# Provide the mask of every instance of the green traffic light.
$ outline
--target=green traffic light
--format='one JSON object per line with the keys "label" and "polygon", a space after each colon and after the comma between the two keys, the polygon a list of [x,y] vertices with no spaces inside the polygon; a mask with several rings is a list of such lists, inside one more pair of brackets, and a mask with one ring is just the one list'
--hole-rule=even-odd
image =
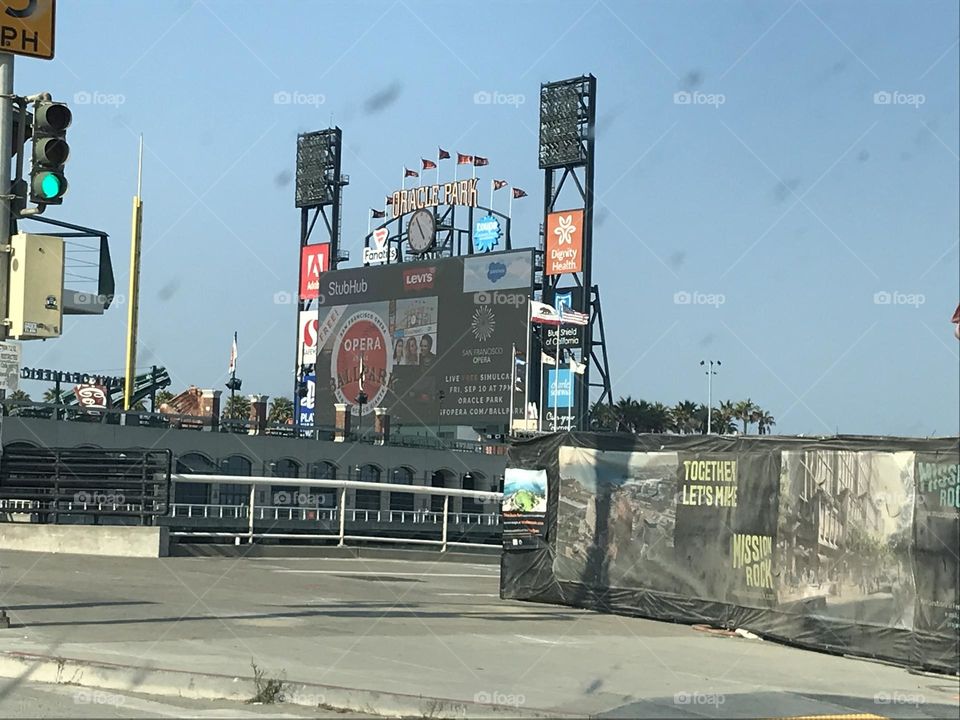
{"label": "green traffic light", "polygon": [[44,199],[54,199],[60,196],[62,189],[62,184],[58,176],[51,173],[47,173],[42,177],[40,185],[41,194]]}

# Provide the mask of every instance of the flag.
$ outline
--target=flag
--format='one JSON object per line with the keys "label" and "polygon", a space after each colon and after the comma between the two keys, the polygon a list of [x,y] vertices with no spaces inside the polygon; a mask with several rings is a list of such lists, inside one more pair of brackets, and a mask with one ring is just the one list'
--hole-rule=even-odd
{"label": "flag", "polygon": [[560,316],[556,309],[551,306],[541,302],[530,300],[531,322],[545,324],[560,325]]}
{"label": "flag", "polygon": [[493,187],[494,191],[498,190],[504,187],[508,184],[507,181],[501,180],[493,180]]}
{"label": "flag", "polygon": [[385,204],[388,205],[393,205],[393,197],[391,196],[386,196]]}
{"label": "flag", "polygon": [[558,310],[559,319],[559,323],[564,324],[570,324],[582,326],[585,326],[589,324],[589,315],[568,309],[564,309],[562,304]]}
{"label": "flag", "polygon": [[958,305],[957,309],[953,315],[951,321],[956,326],[954,332],[956,338],[960,341],[960,305]]}
{"label": "flag", "polygon": [[422,170],[432,170],[437,169],[437,163],[430,160],[425,159],[421,158],[422,166]]}
{"label": "flag", "polygon": [[404,170],[404,177],[419,177],[419,173],[417,171],[409,169],[405,167]]}
{"label": "flag", "polygon": [[473,155],[465,155],[458,152],[457,155],[457,164],[472,164],[474,160]]}
{"label": "flag", "polygon": [[228,371],[231,375],[236,372],[236,368],[238,355],[237,342],[237,333],[235,332],[231,349]]}
{"label": "flag", "polygon": [[554,357],[542,351],[541,356],[541,364],[554,366],[556,365],[556,361]]}
{"label": "flag", "polygon": [[386,212],[382,210],[371,209],[371,218],[385,218]]}
{"label": "flag", "polygon": [[514,199],[517,199],[528,196],[526,192],[519,188],[514,187],[512,190],[512,195]]}
{"label": "flag", "polygon": [[577,362],[572,356],[569,359],[569,365],[571,372],[583,375],[586,369],[586,364]]}
{"label": "flag", "polygon": [[479,156],[473,156],[473,163],[475,167],[488,166],[489,162],[488,158],[486,158]]}
{"label": "flag", "polygon": [[515,355],[515,363],[519,366],[524,366],[526,365],[526,361],[518,356],[519,355]]}
{"label": "flag", "polygon": [[439,160],[446,159],[450,159],[451,156],[449,152],[442,149],[443,148],[438,148],[438,158]]}

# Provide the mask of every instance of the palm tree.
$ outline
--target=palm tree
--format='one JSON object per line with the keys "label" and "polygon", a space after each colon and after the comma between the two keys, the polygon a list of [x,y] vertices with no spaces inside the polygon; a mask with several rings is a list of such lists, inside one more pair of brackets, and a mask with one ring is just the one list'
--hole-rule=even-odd
{"label": "palm tree", "polygon": [[614,409],[616,417],[616,427],[617,431],[626,432],[637,432],[637,428],[639,411],[639,403],[630,396],[626,396],[619,399]]}
{"label": "palm tree", "polygon": [[686,434],[696,432],[698,426],[697,413],[698,408],[697,404],[688,400],[677,403],[671,410],[672,421],[675,430],[682,434]]}
{"label": "palm tree", "polygon": [[243,395],[234,395],[229,396],[222,413],[223,420],[246,420],[249,418],[251,406],[249,399]]}
{"label": "palm tree", "polygon": [[590,426],[592,430],[604,432],[612,432],[617,430],[617,416],[615,406],[610,403],[602,403],[598,401],[593,404],[590,411]]}
{"label": "palm tree", "polygon": [[749,429],[749,424],[755,421],[755,416],[760,409],[749,397],[747,400],[736,402],[732,407],[734,416],[743,423],[743,434],[747,434]]}
{"label": "palm tree", "polygon": [[656,402],[648,406],[647,415],[647,432],[660,433],[667,432],[670,428],[671,423],[670,418],[670,410],[667,406],[660,402]]}
{"label": "palm tree", "polygon": [[54,387],[50,387],[43,393],[42,399],[44,403],[53,404],[60,404],[60,395]]}
{"label": "palm tree", "polygon": [[770,430],[775,424],[775,419],[768,411],[758,408],[755,418],[755,421],[758,426],[758,433],[761,435],[770,434]]}
{"label": "palm tree", "polygon": [[722,401],[718,408],[714,409],[712,421],[712,432],[719,434],[731,434],[737,431],[735,420],[737,416],[735,410],[734,404],[730,401]]}
{"label": "palm tree", "polygon": [[10,394],[8,398],[9,400],[18,401],[23,401],[28,402],[32,400],[29,394],[23,390],[17,389]]}
{"label": "palm tree", "polygon": [[275,424],[284,424],[293,418],[293,412],[294,408],[292,400],[282,396],[274,398],[271,402],[268,414],[268,423]]}

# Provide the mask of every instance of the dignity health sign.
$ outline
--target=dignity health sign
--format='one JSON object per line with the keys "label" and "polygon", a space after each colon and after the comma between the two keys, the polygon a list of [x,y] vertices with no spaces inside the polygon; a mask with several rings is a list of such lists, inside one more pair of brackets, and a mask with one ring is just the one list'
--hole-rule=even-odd
{"label": "dignity health sign", "polygon": [[583,268],[583,226],[584,212],[582,208],[549,213],[547,217],[546,236],[546,260],[545,274],[549,276],[581,272]]}

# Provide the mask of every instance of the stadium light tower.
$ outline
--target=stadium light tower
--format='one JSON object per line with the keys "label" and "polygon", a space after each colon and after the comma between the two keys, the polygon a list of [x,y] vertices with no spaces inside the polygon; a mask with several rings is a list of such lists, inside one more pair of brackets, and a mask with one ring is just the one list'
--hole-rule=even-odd
{"label": "stadium light tower", "polygon": [[699,365],[706,367],[705,373],[708,379],[708,405],[707,428],[707,435],[712,434],[712,377],[718,373],[714,369],[715,365],[718,369],[721,365],[721,361],[717,360],[711,360],[707,361],[701,360]]}

